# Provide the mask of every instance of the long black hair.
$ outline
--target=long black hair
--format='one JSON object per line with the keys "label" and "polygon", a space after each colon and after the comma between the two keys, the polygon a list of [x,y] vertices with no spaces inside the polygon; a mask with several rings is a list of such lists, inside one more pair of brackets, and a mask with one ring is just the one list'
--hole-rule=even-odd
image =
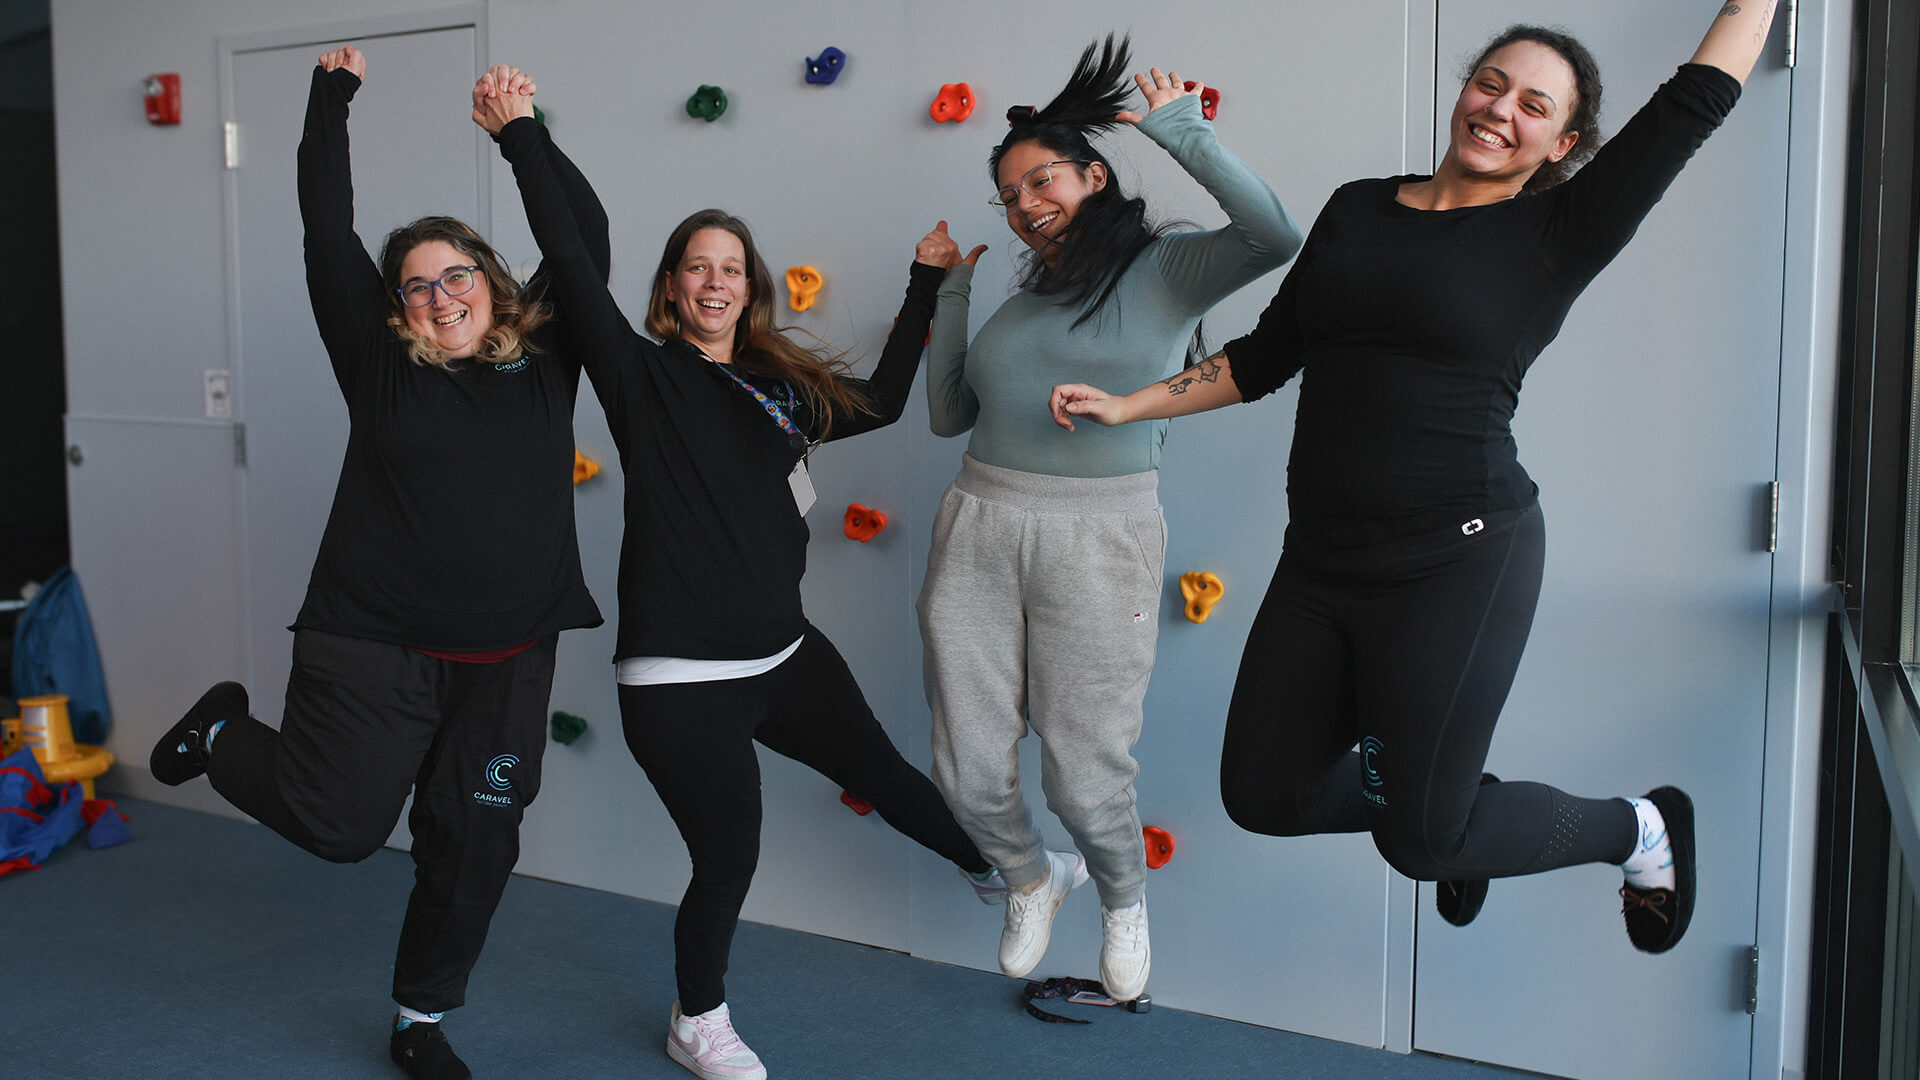
{"label": "long black hair", "polygon": [[1032,141],[1083,170],[1097,161],[1107,171],[1108,184],[1085,198],[1057,239],[1058,256],[1052,264],[1031,255],[1015,286],[1042,296],[1058,296],[1063,305],[1084,308],[1073,324],[1075,329],[1098,313],[1115,292],[1119,280],[1143,249],[1178,223],[1156,225],[1148,220],[1144,199],[1123,194],[1115,170],[1089,139],[1094,134],[1111,130],[1134,85],[1128,74],[1131,65],[1130,35],[1118,41],[1109,33],[1103,41],[1088,44],[1064,88],[1045,107],[1015,106],[1008,110],[1009,132],[988,158],[989,175],[999,185],[998,167],[1006,153],[1017,144]]}
{"label": "long black hair", "polygon": [[1514,42],[1525,41],[1544,46],[1556,52],[1571,68],[1575,77],[1575,101],[1563,131],[1575,131],[1579,136],[1572,150],[1560,160],[1543,162],[1521,189],[1528,193],[1542,191],[1566,180],[1601,147],[1602,136],[1599,124],[1603,88],[1597,62],[1588,49],[1570,34],[1558,29],[1516,23],[1492,39],[1461,74],[1463,85],[1473,77],[1493,53]]}

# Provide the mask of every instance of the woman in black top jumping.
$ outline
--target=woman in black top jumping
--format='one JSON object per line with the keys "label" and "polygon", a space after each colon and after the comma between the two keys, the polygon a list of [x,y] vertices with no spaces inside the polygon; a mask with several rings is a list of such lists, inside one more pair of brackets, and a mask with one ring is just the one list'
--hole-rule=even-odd
{"label": "woman in black top jumping", "polygon": [[1634,799],[1581,799],[1539,783],[1501,783],[1481,770],[1530,628],[1543,569],[1544,527],[1534,484],[1518,464],[1510,424],[1523,374],[1558,331],[1574,299],[1623,247],[1685,163],[1731,109],[1768,33],[1774,2],[1724,5],[1692,59],[1596,154],[1600,80],[1591,55],[1565,33],[1517,25],[1495,39],[1476,60],[1453,108],[1450,147],[1433,175],[1357,181],[1335,191],[1257,329],[1189,370],[1119,399],[1080,384],[1054,388],[1055,420],[1112,423],[1193,413],[1263,396],[1304,370],[1288,475],[1289,522],[1279,567],[1249,635],[1228,716],[1221,784],[1227,811],[1245,829],[1275,835],[1368,831],[1391,866],[1412,878],[1437,881],[1440,914],[1462,926],[1480,910],[1488,880],[1592,861],[1622,864],[1625,928],[1638,949],[1665,952],[1685,933],[1695,900],[1693,810],[1686,794],[1666,786]]}
{"label": "woman in black top jumping", "polygon": [[[176,785],[204,773],[228,802],[330,862],[359,861],[385,844],[408,797],[416,874],[394,966],[393,996],[399,1007],[390,1054],[415,1080],[460,1080],[471,1075],[442,1034],[439,1014],[458,1006],[518,851],[518,826],[538,790],[557,633],[604,621],[583,582],[575,534],[571,482],[578,359],[556,348],[557,313],[539,272],[524,290],[474,230],[450,217],[425,217],[391,233],[377,265],[354,232],[347,114],[367,70],[364,55],[351,47],[323,53],[314,74],[297,165],[308,287],[317,326],[346,405],[351,430],[336,493],[295,631],[292,669],[279,731],[250,717],[245,687],[229,681],[214,686],[154,747],[150,770],[163,782]],[[594,275],[608,266],[605,213],[565,156],[545,141],[543,152]],[[525,98],[532,83],[509,69],[496,69],[478,92]]]}
{"label": "woman in black top jumping", "polygon": [[902,758],[874,716],[839,653],[802,612],[800,592],[809,530],[803,516],[813,500],[806,459],[812,445],[877,429],[898,419],[916,374],[940,279],[961,257],[943,222],[918,245],[905,302],[871,378],[853,378],[836,356],[795,343],[774,325],[774,282],[743,221],[715,209],[695,213],[675,228],[653,277],[646,327],[662,344],[636,333],[617,307],[586,248],[541,127],[522,98],[504,97],[482,119],[513,166],[533,231],[568,314],[568,349],[580,356],[607,415],[625,476],[625,524],[618,580],[617,676],[625,736],[687,843],[694,870],[675,923],[677,1000],[670,1016],[667,1053],[696,1074],[710,1080],[764,1077],[765,1069],[732,1029],[723,980],[736,921],[757,862],[762,804],[754,741],[820,771],[843,789],[870,802],[891,826],[959,866],[987,902],[997,899],[996,875],[952,817],[931,782]]}

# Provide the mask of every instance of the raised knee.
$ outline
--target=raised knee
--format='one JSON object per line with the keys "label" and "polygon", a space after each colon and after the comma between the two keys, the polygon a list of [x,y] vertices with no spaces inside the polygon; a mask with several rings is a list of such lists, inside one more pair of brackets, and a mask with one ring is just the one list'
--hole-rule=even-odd
{"label": "raised knee", "polygon": [[330,862],[344,864],[362,861],[384,846],[385,837],[336,836],[332,837],[317,836],[311,849],[313,853]]}
{"label": "raised knee", "polygon": [[1376,827],[1372,834],[1377,851],[1393,870],[1406,877],[1418,881],[1434,881],[1458,879],[1464,875],[1434,853],[1430,846],[1419,838],[1393,830]]}
{"label": "raised knee", "polygon": [[1270,794],[1255,794],[1222,790],[1223,805],[1230,819],[1238,826],[1247,831],[1269,836],[1297,836],[1315,832],[1308,818],[1310,807]]}

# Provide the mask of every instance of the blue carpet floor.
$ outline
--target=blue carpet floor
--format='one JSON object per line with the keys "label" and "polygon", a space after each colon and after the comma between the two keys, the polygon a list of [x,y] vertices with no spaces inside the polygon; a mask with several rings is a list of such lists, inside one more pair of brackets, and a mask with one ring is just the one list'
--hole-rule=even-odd
{"label": "blue carpet floor", "polygon": [[[154,804],[126,801],[134,841],[96,852],[77,839],[39,870],[0,877],[0,1076],[12,1080],[276,1080],[280,1078],[400,1080],[386,1053],[391,958],[413,867],[405,854],[386,850],[355,866],[333,866],[304,853],[260,826]],[[1040,1024],[1020,1011],[1015,980],[809,934],[744,923],[737,938],[729,981],[740,1031],[778,1080],[865,1080],[869,1078],[1224,1079],[1513,1080],[1514,1072],[1420,1055],[1390,1054],[1163,1008],[1141,1016],[1094,1009],[1092,1026]],[[661,1047],[672,995],[671,906],[518,877],[507,891],[474,979],[470,1005],[449,1016],[447,1034],[481,1080],[558,1077],[686,1080]]]}

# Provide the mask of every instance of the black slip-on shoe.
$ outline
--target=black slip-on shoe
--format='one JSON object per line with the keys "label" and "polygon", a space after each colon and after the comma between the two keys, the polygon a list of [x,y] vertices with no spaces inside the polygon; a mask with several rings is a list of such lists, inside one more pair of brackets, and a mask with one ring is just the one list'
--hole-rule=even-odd
{"label": "black slip-on shoe", "polygon": [[1681,790],[1668,786],[1655,789],[1644,796],[1659,810],[1666,827],[1674,861],[1675,885],[1673,889],[1639,889],[1629,885],[1621,885],[1622,910],[1628,936],[1635,947],[1649,953],[1664,953],[1678,943],[1688,927],[1696,900],[1696,858],[1694,812],[1690,798]]}
{"label": "black slip-on shoe", "polygon": [[471,1070],[453,1051],[438,1022],[413,1022],[402,1028],[395,1028],[390,1039],[390,1056],[394,1063],[402,1068],[411,1080],[471,1080]]}
{"label": "black slip-on shoe", "polygon": [[[1463,927],[1471,923],[1480,912],[1488,894],[1489,879],[1438,880],[1435,884],[1435,902],[1437,911],[1444,920],[1453,925]],[[1492,773],[1483,773],[1480,781],[1481,787],[1499,781]]]}
{"label": "black slip-on shoe", "polygon": [[242,684],[228,681],[220,683],[209,689],[167,733],[155,744],[150,757],[150,771],[156,779],[170,786],[176,786],[205,773],[208,759],[206,730],[221,720],[248,714],[248,695]]}

